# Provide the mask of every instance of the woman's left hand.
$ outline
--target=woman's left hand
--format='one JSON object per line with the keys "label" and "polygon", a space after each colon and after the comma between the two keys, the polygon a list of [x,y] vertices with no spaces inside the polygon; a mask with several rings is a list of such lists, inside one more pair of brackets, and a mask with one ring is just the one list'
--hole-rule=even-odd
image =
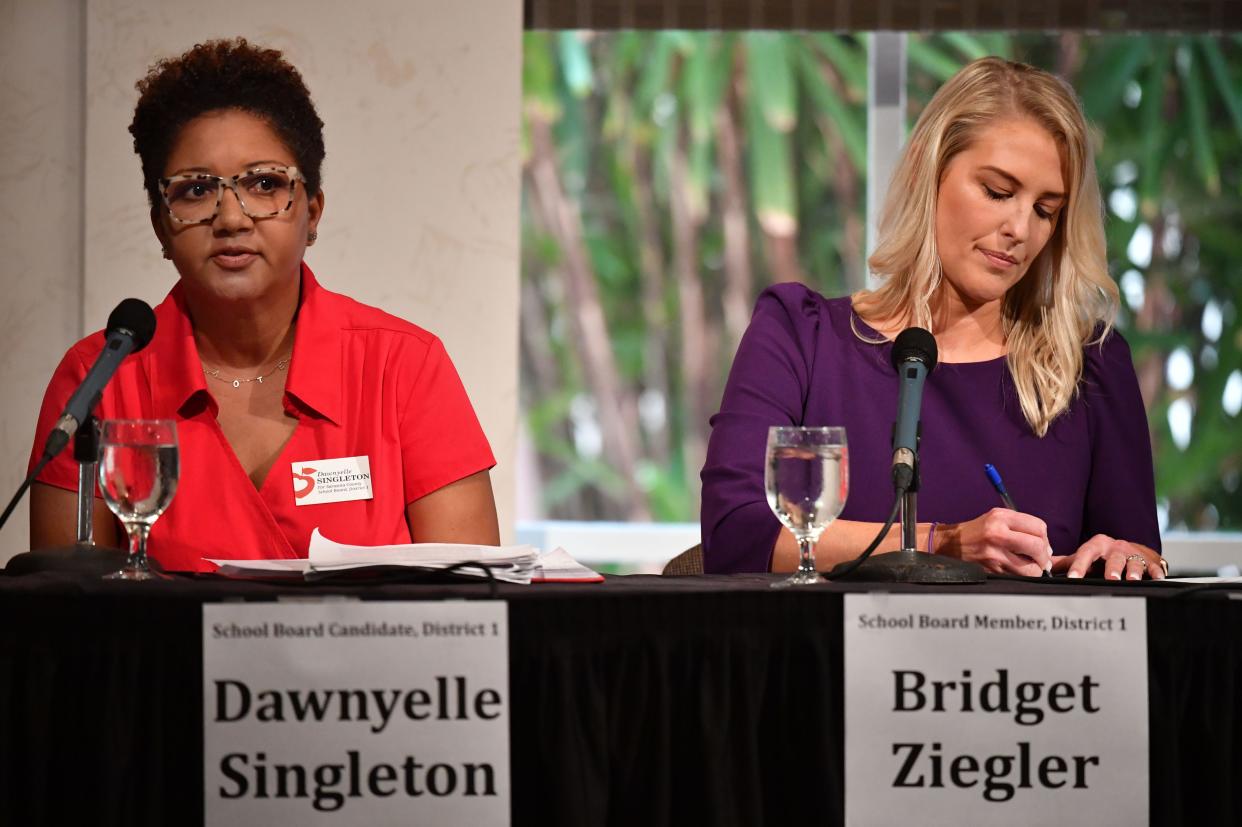
{"label": "woman's left hand", "polygon": [[1097,534],[1079,547],[1075,554],[1053,558],[1053,573],[1065,573],[1068,578],[1082,578],[1096,560],[1102,560],[1104,565],[1103,578],[1115,580],[1142,580],[1145,573],[1155,580],[1164,579],[1166,573],[1160,555],[1151,549],[1136,543],[1112,538],[1102,534]]}

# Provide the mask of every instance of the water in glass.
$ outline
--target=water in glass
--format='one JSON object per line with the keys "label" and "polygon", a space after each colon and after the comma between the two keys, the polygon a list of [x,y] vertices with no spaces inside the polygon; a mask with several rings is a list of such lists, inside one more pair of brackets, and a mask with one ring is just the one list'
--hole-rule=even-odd
{"label": "water in glass", "polygon": [[99,469],[100,489],[105,502],[126,528],[129,538],[130,557],[125,568],[108,576],[113,579],[145,580],[154,577],[147,567],[146,544],[151,526],[170,504],[177,487],[179,464],[175,425],[170,420],[108,420],[103,423]]}
{"label": "water in glass", "polygon": [[149,527],[168,507],[176,490],[178,475],[178,448],[174,445],[115,444],[102,446],[101,494],[109,507],[123,523],[137,522],[144,523]]}
{"label": "water in glass", "polygon": [[800,546],[800,566],[794,576],[776,585],[795,585],[817,582],[819,577],[814,564],[814,545],[825,528],[840,514],[848,493],[848,451],[843,428],[774,427],[770,430],[765,470],[765,485],[768,503],[778,518],[794,535]]}

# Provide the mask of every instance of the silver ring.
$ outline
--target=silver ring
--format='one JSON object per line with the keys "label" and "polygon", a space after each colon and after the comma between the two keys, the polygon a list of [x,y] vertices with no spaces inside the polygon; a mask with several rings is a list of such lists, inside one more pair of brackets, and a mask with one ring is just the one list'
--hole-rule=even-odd
{"label": "silver ring", "polygon": [[1147,561],[1144,555],[1138,554],[1132,554],[1126,557],[1127,564],[1129,561],[1136,560],[1143,562],[1145,565]]}

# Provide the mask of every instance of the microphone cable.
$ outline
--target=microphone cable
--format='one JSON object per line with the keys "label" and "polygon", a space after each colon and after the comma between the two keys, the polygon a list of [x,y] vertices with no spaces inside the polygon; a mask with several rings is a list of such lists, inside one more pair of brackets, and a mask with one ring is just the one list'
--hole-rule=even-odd
{"label": "microphone cable", "polygon": [[856,558],[848,563],[842,564],[836,567],[829,572],[824,572],[820,575],[828,580],[835,580],[847,577],[866,561],[878,547],[887,535],[898,515],[905,492],[905,487],[899,487],[896,491],[893,507],[883,526],[871,544]]}
{"label": "microphone cable", "polygon": [[23,496],[41,472],[54,457],[53,453],[45,451],[43,455],[31,472],[22,483],[18,490],[8,504],[0,519],[0,529],[1,531]]}

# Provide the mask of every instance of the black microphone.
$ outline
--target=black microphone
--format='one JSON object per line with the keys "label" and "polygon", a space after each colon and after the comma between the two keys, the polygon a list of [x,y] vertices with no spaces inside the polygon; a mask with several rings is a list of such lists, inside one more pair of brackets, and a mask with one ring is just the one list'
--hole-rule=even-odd
{"label": "black microphone", "polygon": [[155,332],[156,320],[153,310],[146,302],[130,297],[119,303],[109,316],[105,332],[106,341],[102,351],[66,404],[64,411],[45,442],[44,456],[50,459],[61,451],[82,422],[89,416],[98,402],[103,390],[125,357],[144,348],[151,340]]}
{"label": "black microphone", "polygon": [[918,435],[923,387],[927,374],[933,370],[937,361],[937,346],[933,335],[922,328],[912,327],[901,332],[895,340],[891,355],[892,363],[898,374],[899,383],[898,415],[893,434],[892,477],[895,489],[908,490],[913,485],[918,445]]}
{"label": "black microphone", "polygon": [[[920,412],[924,381],[937,364],[937,347],[934,337],[924,329],[913,327],[900,332],[894,343],[891,358],[899,379],[898,416],[893,431],[892,477],[896,496],[891,513],[873,542],[855,560],[840,564],[828,574],[828,579],[847,578],[860,582],[934,583],[978,583],[987,579],[983,568],[976,563],[920,552],[916,546],[917,455]],[[886,537],[899,512],[901,516],[901,550],[870,556]]]}

